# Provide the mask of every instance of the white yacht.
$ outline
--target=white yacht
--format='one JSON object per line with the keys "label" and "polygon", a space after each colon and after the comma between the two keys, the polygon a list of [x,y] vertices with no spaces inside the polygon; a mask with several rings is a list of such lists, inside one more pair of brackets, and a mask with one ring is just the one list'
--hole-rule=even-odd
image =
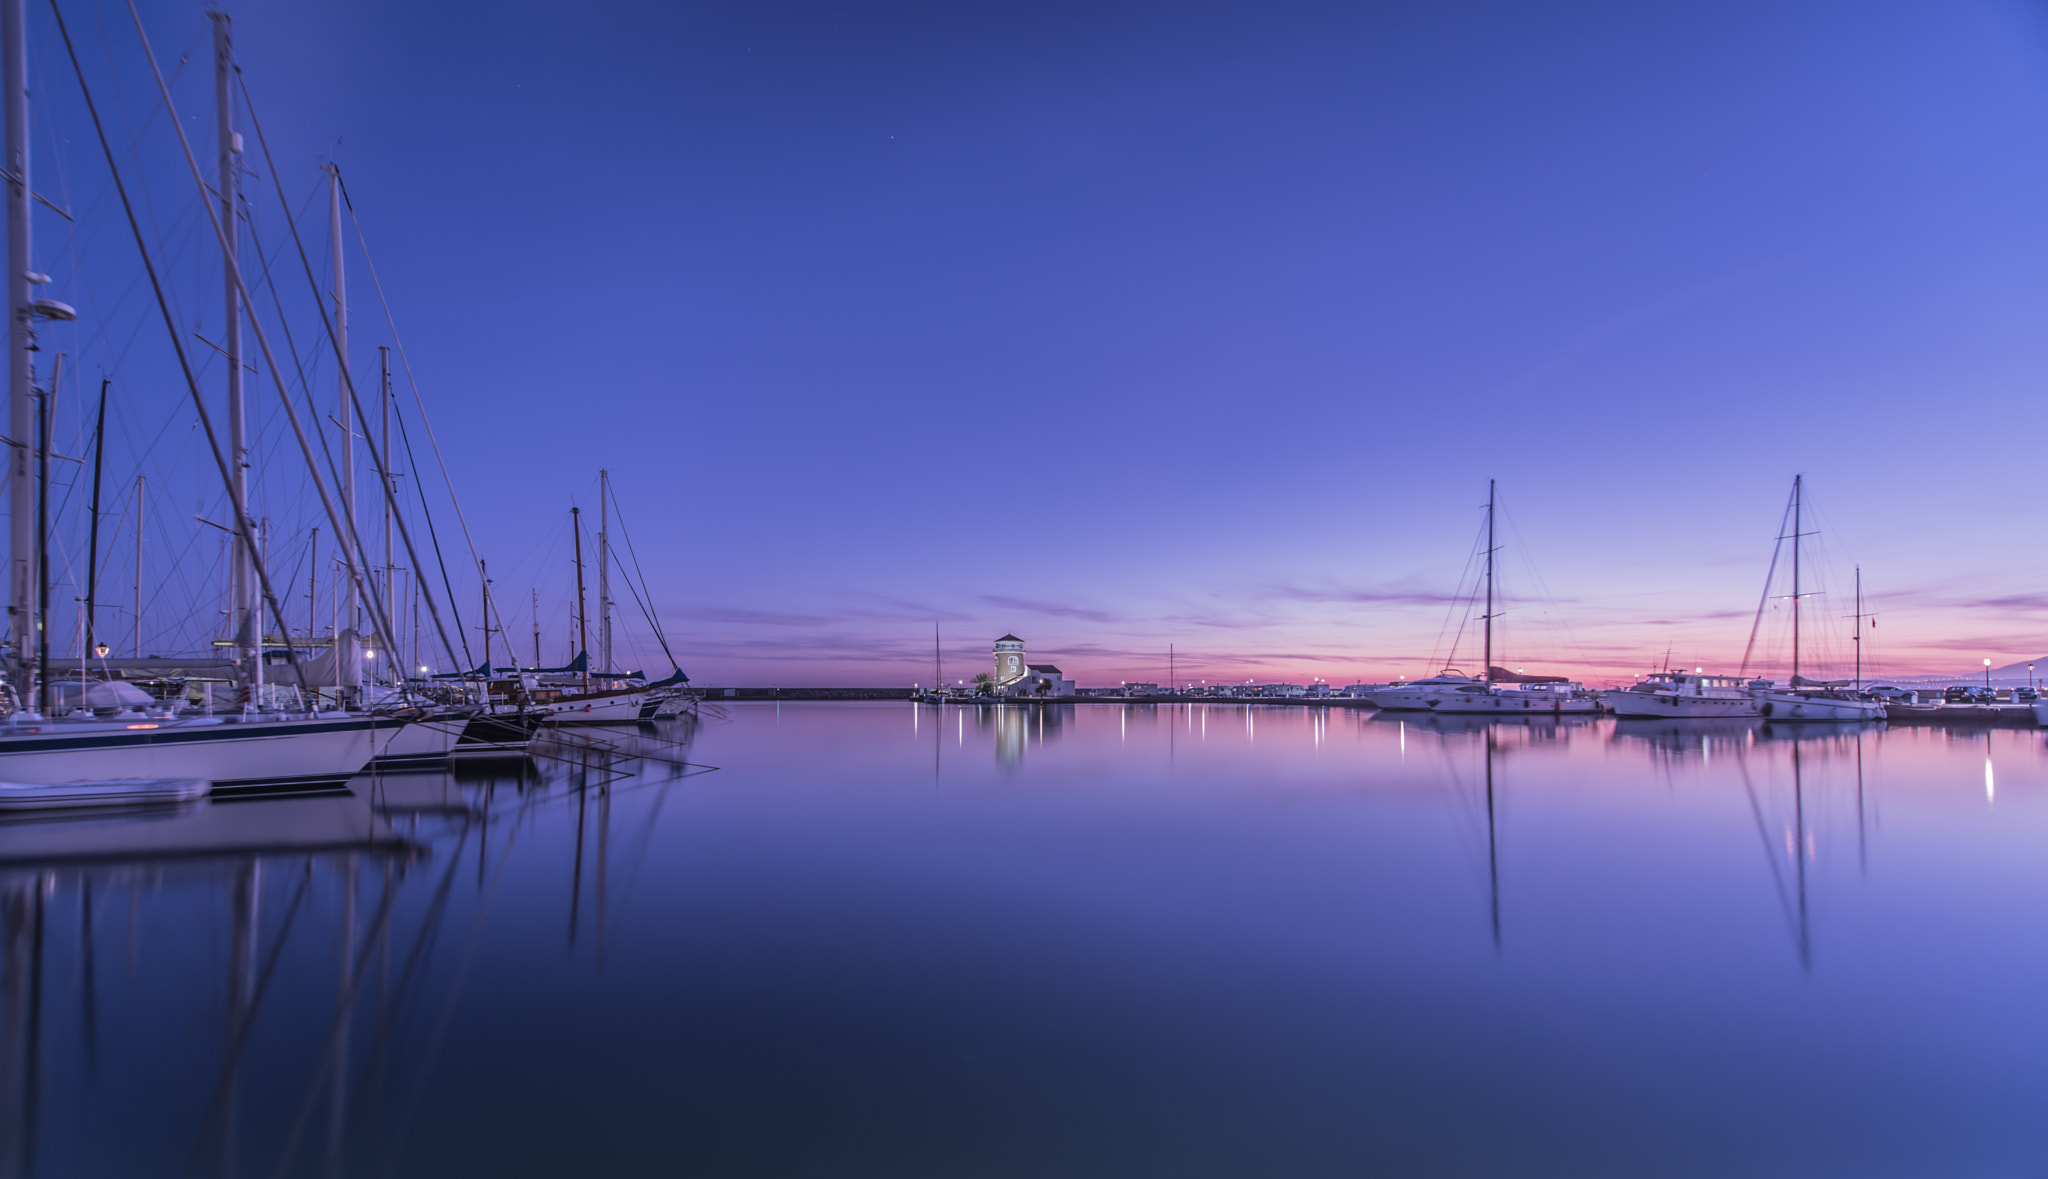
{"label": "white yacht", "polygon": [[1848,722],[1881,720],[1886,718],[1885,705],[1879,701],[1864,699],[1837,687],[1813,687],[1803,686],[1782,688],[1772,685],[1755,689],[1754,694],[1759,714],[1771,721]]}
{"label": "white yacht", "polygon": [[[1816,681],[1801,675],[1801,603],[1803,596],[1801,580],[1802,539],[1810,533],[1803,532],[1803,476],[1795,476],[1788,508],[1790,531],[1780,528],[1779,544],[1791,540],[1791,676],[1786,687],[1762,680],[1750,686],[1758,713],[1768,720],[1794,722],[1852,722],[1882,720],[1886,715],[1884,704],[1849,690],[1849,681]],[[1860,629],[1862,614],[1859,568],[1856,613],[1858,678],[1861,674]]]}
{"label": "white yacht", "polygon": [[1493,621],[1495,617],[1494,567],[1495,483],[1489,479],[1484,562],[1485,594],[1482,658],[1486,673],[1481,677],[1471,677],[1450,669],[1425,679],[1390,685],[1364,694],[1378,709],[1394,711],[1425,711],[1449,714],[1516,715],[1592,715],[1603,711],[1599,697],[1579,684],[1552,677],[1525,677],[1493,665]]}
{"label": "white yacht", "polygon": [[1437,676],[1372,691],[1366,695],[1379,709],[1397,711],[1425,711],[1449,714],[1524,715],[1591,715],[1601,711],[1600,699],[1580,684],[1567,682],[1501,684],[1448,671]]}
{"label": "white yacht", "polygon": [[1700,719],[1745,718],[1762,715],[1749,683],[1740,677],[1677,672],[1652,674],[1629,688],[1610,690],[1600,695],[1607,708],[1619,718]]}

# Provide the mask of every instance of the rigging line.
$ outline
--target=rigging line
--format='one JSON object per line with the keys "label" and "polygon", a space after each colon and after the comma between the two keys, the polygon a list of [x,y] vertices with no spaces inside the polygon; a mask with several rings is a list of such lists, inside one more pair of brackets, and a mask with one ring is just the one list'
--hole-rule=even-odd
{"label": "rigging line", "polygon": [[[1449,664],[1449,657],[1439,662],[1439,656],[1443,653],[1445,636],[1450,630],[1452,622],[1458,615],[1458,611],[1470,603],[1465,594],[1466,578],[1472,574],[1477,551],[1468,551],[1467,561],[1457,578],[1436,638],[1432,647],[1430,659],[1431,674],[1436,674]],[[1454,639],[1451,658],[1455,657],[1456,644]]]}
{"label": "rigging line", "polygon": [[[161,312],[172,331],[172,344],[224,486],[233,487],[232,476],[185,349],[154,264],[151,260],[124,183],[115,167],[112,152],[59,7],[58,0],[51,0],[52,11],[72,64],[104,154],[121,195],[123,205]],[[282,628],[284,615],[257,552],[253,531],[245,510],[237,510],[235,524],[262,584],[263,592]],[[290,661],[304,688],[303,672],[299,671],[295,655],[290,655]]]}
{"label": "rigging line", "polygon": [[[297,414],[271,351],[268,338],[255,311],[255,304],[228,238],[211,203],[202,200],[209,221],[220,244],[229,275],[238,293],[241,306],[249,310],[249,323],[281,401],[297,435],[308,467],[313,470],[314,482],[338,541],[343,539],[339,516],[314,463],[311,448],[306,440]],[[369,614],[387,653],[399,650],[380,598],[372,592],[357,563],[357,550],[348,544],[339,544],[348,558],[351,580],[369,600]],[[133,1],[129,0],[127,6],[138,37],[167,106],[171,104],[170,94]],[[264,563],[251,541],[247,553],[277,616],[281,632],[287,624],[281,608],[274,599]],[[171,121],[195,183],[204,195],[206,186],[183,128],[174,117]],[[287,649],[296,670],[296,655]],[[305,686],[301,671],[301,688]]]}
{"label": "rigging line", "polygon": [[[439,541],[432,511],[423,511],[431,544],[444,585],[449,595],[450,607],[455,619],[462,645],[462,658],[456,670],[470,668],[471,654],[458,600],[454,593]],[[413,470],[414,485],[418,489],[420,482],[416,458],[412,450],[402,414],[398,413],[394,404],[394,419],[398,424],[400,437]]]}
{"label": "rigging line", "polygon": [[[421,564],[410,530],[405,523],[405,514],[400,509],[386,456],[369,427],[370,417],[364,410],[331,316],[324,300],[320,298],[318,287],[296,223],[288,222],[288,229],[315,297],[322,326],[337,363],[337,368],[354,414],[354,421],[364,423],[362,438],[380,480],[382,497],[393,509],[391,517],[413,567],[418,568]],[[251,98],[243,81],[244,108],[256,133],[274,182],[281,206],[285,203],[281,184]],[[358,573],[356,580],[364,587],[362,592],[369,601],[373,618],[384,628],[389,651],[395,652],[403,649],[390,637],[389,620],[385,616],[382,596],[364,582]],[[455,659],[456,646],[450,639],[437,601],[428,590],[422,595],[436,630],[451,661]],[[187,158],[196,181],[200,175],[187,145]],[[336,186],[341,186],[339,165],[330,165]],[[354,536],[355,522],[350,520],[350,529],[354,545],[361,547],[361,539]],[[259,326],[257,332],[259,343],[264,345],[268,362],[267,344]],[[355,574],[354,553],[351,553],[351,571]],[[238,284],[241,279],[239,266],[234,271]],[[338,535],[340,531],[340,520],[334,520]],[[279,386],[281,394],[283,389],[281,380]],[[296,413],[292,414],[296,426]],[[136,24],[140,30],[139,16]],[[344,428],[354,428],[345,423]]]}
{"label": "rigging line", "polygon": [[[423,398],[409,360],[409,356],[396,327],[394,317],[369,250],[359,219],[355,214],[345,181],[340,183],[342,196],[357,234],[366,267],[370,274],[410,388],[414,394],[430,444],[442,474],[460,527],[474,563],[482,560],[469,529],[437,438],[425,409]],[[489,597],[489,588],[486,584],[484,593]],[[263,138],[258,127],[259,142]],[[491,609],[497,610],[494,600]]]}
{"label": "rigging line", "polygon": [[[620,531],[634,565],[634,570],[647,592],[648,603],[641,608],[647,617],[655,638],[674,669],[681,670],[667,641],[661,625],[651,608],[652,592],[646,581],[623,518],[623,511],[616,494],[616,489],[611,490],[611,500]],[[632,589],[632,582],[627,580],[628,589]]]}
{"label": "rigging line", "polygon": [[[1484,562],[1491,559],[1491,554],[1486,552],[1486,525],[1482,522],[1479,532],[1475,539],[1472,554],[1468,557],[1467,572],[1473,573],[1474,579],[1469,595],[1452,605],[1455,612],[1462,606],[1458,628],[1453,637],[1451,650],[1446,660],[1447,665],[1456,663],[1458,649],[1462,642],[1463,634],[1472,621],[1473,608],[1478,605],[1485,573]],[[1461,576],[1460,590],[1464,583]],[[1483,670],[1482,676],[1489,674]]]}
{"label": "rigging line", "polygon": [[1750,634],[1738,672],[1738,677],[1746,676],[1764,611],[1770,599],[1770,590],[1775,576],[1775,572],[1783,546],[1782,539],[1786,522],[1792,514],[1792,504],[1789,498],[1781,517],[1779,535],[1780,539],[1775,543],[1764,586]]}

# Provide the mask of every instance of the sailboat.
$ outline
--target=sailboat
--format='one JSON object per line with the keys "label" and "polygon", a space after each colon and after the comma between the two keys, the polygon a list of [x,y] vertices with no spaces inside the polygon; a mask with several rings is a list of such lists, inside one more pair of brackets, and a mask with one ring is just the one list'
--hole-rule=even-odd
{"label": "sailboat", "polygon": [[612,546],[610,536],[613,502],[608,470],[599,470],[600,523],[597,538],[597,584],[599,611],[599,671],[591,671],[584,592],[584,567],[579,509],[572,506],[579,656],[563,667],[525,669],[518,672],[528,701],[542,713],[544,722],[558,725],[627,724],[674,716],[689,698],[688,676],[677,666],[669,676],[651,683],[643,671],[622,672],[615,670],[613,658],[613,600],[611,592]]}
{"label": "sailboat", "polygon": [[1793,527],[1789,536],[1781,532],[1778,544],[1790,538],[1792,575],[1791,610],[1792,651],[1790,681],[1783,687],[1767,681],[1751,687],[1758,713],[1769,720],[1791,722],[1857,722],[1884,719],[1884,704],[1845,690],[1847,681],[1815,681],[1801,675],[1801,601],[1805,595],[1802,589],[1803,507],[1803,476],[1795,476],[1788,510]]}
{"label": "sailboat", "polygon": [[1378,709],[1393,711],[1425,711],[1442,714],[1519,715],[1589,715],[1601,712],[1601,701],[1581,685],[1559,677],[1523,676],[1494,665],[1493,628],[1495,597],[1495,540],[1496,484],[1489,479],[1489,496],[1486,508],[1485,591],[1482,662],[1486,672],[1476,678],[1448,668],[1432,677],[1389,686],[1366,694]]}
{"label": "sailboat", "polygon": [[[10,432],[19,440],[10,455],[9,617],[12,623],[5,668],[14,707],[0,727],[0,783],[6,783],[11,806],[86,805],[98,799],[126,806],[148,782],[206,781],[217,791],[334,784],[356,773],[420,717],[420,711],[385,716],[263,711],[262,604],[284,619],[263,562],[247,503],[248,448],[242,410],[241,328],[246,320],[262,349],[266,367],[293,412],[237,260],[235,187],[241,136],[232,130],[231,83],[234,67],[226,14],[213,14],[219,128],[223,145],[219,189],[209,191],[175,114],[170,121],[185,148],[195,185],[222,250],[228,299],[229,449],[223,451],[111,148],[81,71],[79,83],[121,202],[235,518],[230,594],[233,640],[249,704],[228,716],[115,700],[111,706],[50,716],[49,405],[62,373],[62,355],[39,387],[34,365],[39,324],[77,319],[70,306],[31,295],[48,277],[37,272],[31,248],[26,37],[25,0],[0,0],[0,32],[15,49],[0,65],[5,130],[9,280],[8,389]],[[333,503],[317,467],[308,472],[333,523]],[[71,46],[60,10],[52,10],[60,33]]]}

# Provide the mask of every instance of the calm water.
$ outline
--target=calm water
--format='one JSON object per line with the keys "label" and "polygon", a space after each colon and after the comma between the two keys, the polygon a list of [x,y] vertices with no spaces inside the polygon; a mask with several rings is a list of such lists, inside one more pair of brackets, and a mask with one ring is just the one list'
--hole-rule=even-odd
{"label": "calm water", "polygon": [[147,820],[0,826],[0,1121],[10,1173],[44,1175],[1356,1176],[1361,1175],[2048,1175],[2048,763],[2037,731],[1810,731],[1714,724],[1434,725],[1297,707],[1082,707],[978,712],[879,704],[734,705],[696,725],[607,735],[617,749],[557,748],[527,769],[365,780],[356,796],[224,804]]}

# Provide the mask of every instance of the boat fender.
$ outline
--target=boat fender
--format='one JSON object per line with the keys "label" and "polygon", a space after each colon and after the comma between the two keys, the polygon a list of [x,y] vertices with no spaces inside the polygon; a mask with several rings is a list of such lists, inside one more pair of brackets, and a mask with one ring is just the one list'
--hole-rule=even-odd
{"label": "boat fender", "polygon": [[1760,714],[1766,717],[1773,715],[1774,711],[1774,703],[1766,702],[1760,706],[1759,710]]}

